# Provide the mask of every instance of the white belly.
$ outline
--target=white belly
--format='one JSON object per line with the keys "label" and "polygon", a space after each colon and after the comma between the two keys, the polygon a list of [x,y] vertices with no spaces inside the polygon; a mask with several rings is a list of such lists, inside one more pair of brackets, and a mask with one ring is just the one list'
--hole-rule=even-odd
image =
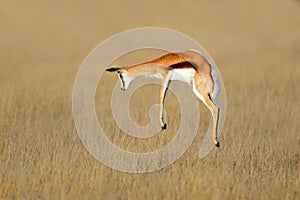
{"label": "white belly", "polygon": [[193,80],[195,74],[195,70],[193,69],[174,69],[172,72],[171,78],[169,79],[173,80],[177,80],[183,82],[187,82],[185,83],[191,84]]}
{"label": "white belly", "polygon": [[159,73],[155,73],[157,74],[145,74],[145,77],[148,78],[153,78],[162,79],[162,75]]}

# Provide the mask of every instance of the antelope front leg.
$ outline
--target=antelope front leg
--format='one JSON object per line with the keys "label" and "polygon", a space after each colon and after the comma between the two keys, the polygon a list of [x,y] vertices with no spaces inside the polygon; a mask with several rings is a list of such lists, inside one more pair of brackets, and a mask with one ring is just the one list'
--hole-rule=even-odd
{"label": "antelope front leg", "polygon": [[169,79],[165,80],[163,80],[162,86],[160,90],[160,111],[159,118],[162,129],[163,130],[165,130],[167,127],[167,125],[164,120],[164,103],[166,92],[168,88],[169,83]]}

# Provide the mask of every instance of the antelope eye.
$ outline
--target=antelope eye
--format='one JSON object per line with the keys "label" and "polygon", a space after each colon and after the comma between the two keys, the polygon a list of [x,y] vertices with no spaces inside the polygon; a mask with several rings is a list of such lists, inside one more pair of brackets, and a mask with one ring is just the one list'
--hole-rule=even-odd
{"label": "antelope eye", "polygon": [[123,79],[123,78],[122,74],[119,74],[120,78]]}

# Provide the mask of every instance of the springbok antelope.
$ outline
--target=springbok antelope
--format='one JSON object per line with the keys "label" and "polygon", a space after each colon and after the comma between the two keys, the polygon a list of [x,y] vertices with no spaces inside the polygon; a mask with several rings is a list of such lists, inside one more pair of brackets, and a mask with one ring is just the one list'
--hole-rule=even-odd
{"label": "springbok antelope", "polygon": [[164,103],[165,95],[169,85],[170,81],[175,80],[188,83],[192,88],[195,94],[206,106],[210,110],[213,120],[212,140],[216,147],[220,146],[218,139],[217,129],[220,110],[212,99],[216,98],[220,91],[220,85],[215,68],[196,50],[188,50],[178,53],[169,53],[153,60],[132,66],[120,67],[115,67],[106,69],[107,72],[117,72],[121,86],[121,90],[126,90],[129,86],[132,80],[141,75],[162,79],[162,86],[160,90],[160,109],[159,118],[163,131],[167,126],[164,120]]}

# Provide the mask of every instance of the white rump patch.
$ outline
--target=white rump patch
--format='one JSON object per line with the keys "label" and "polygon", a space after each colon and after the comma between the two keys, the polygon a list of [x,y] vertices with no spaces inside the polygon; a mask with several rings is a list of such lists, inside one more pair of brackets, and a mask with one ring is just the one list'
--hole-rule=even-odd
{"label": "white rump patch", "polygon": [[211,68],[211,73],[214,83],[214,89],[212,94],[211,95],[214,100],[218,95],[220,92],[220,83],[218,78],[218,74],[216,70],[212,65]]}
{"label": "white rump patch", "polygon": [[215,68],[214,67],[204,55],[199,51],[194,49],[189,49],[195,52],[200,54],[209,64],[211,68],[211,75],[213,79],[214,83],[214,87],[213,92],[211,95],[211,96],[214,100],[218,95],[220,92],[220,83],[218,78],[218,74]]}

